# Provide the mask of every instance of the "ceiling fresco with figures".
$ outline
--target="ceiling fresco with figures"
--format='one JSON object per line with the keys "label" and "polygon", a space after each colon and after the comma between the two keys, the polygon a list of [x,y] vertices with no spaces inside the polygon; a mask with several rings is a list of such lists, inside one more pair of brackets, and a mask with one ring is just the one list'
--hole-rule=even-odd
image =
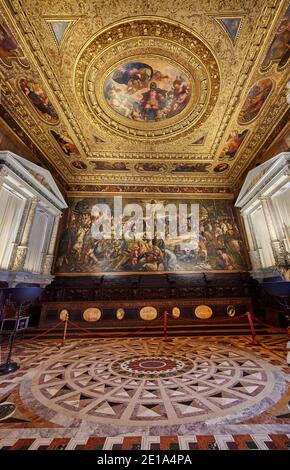
{"label": "ceiling fresco with figures", "polygon": [[289,126],[289,106],[286,99],[289,67],[290,8],[287,0],[205,0],[199,3],[188,0],[149,1],[129,0],[58,0],[0,0],[0,49],[1,117],[19,139],[37,149],[45,166],[53,169],[69,192],[99,192],[230,193],[234,192],[246,170],[259,163],[261,156]]}

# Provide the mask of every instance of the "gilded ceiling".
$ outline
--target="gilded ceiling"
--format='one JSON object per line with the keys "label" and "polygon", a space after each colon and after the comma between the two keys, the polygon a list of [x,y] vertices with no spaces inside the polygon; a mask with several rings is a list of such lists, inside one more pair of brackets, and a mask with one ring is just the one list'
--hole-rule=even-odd
{"label": "gilded ceiling", "polygon": [[270,144],[289,123],[289,106],[286,99],[289,64],[289,28],[290,8],[285,0],[203,0],[198,2],[190,0],[147,1],[131,0],[1,0],[0,50],[1,104],[7,113],[6,122],[18,129],[38,148],[46,162],[57,171],[69,190],[90,191],[133,190],[143,192],[203,192],[230,193],[246,169],[256,161],[266,143]]}

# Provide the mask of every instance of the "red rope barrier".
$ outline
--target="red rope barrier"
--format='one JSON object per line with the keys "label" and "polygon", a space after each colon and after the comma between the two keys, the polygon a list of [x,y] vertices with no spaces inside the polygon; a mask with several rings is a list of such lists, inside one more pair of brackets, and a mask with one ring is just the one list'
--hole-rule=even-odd
{"label": "red rope barrier", "polygon": [[208,323],[221,323],[236,320],[242,318],[246,316],[246,314],[241,314],[243,315],[222,319],[218,319],[214,320],[208,319],[201,320],[203,319],[195,319],[195,318],[191,320],[189,319],[182,319],[183,322],[187,322],[192,324],[193,322]]}
{"label": "red rope barrier", "polygon": [[[112,333],[98,333],[79,326],[79,325],[69,320],[68,322],[71,324],[76,328],[80,330],[95,336],[102,337],[112,337]],[[130,336],[131,333],[125,333],[127,334],[121,333],[114,333],[114,337],[115,336],[125,337]],[[136,334],[148,328],[148,326],[133,332]]]}
{"label": "red rope barrier", "polygon": [[167,332],[167,323],[169,314],[166,310],[163,315],[164,325],[164,337],[163,341],[165,342],[169,342],[172,341],[169,337],[168,339]]}
{"label": "red rope barrier", "polygon": [[265,326],[278,331],[282,332],[282,331],[284,332],[286,328],[287,331],[287,327],[284,328],[280,327],[275,327],[266,323],[259,319],[254,316],[252,317],[259,323],[263,324]]}
{"label": "red rope barrier", "polygon": [[[49,332],[54,330],[60,326],[63,322],[61,321],[53,327],[29,339],[25,340],[16,340],[15,343],[16,345],[20,345],[28,343],[33,342],[39,338],[45,335]],[[1,347],[4,349],[8,348],[8,345],[5,345]]]}
{"label": "red rope barrier", "polygon": [[252,344],[255,345],[257,344],[256,339],[256,335],[254,325],[252,313],[248,312],[246,312],[246,316],[247,315],[250,327],[252,336]]}
{"label": "red rope barrier", "polygon": [[[257,318],[249,312],[238,316],[226,318],[216,319],[215,320],[209,319],[182,319],[182,322],[193,325],[193,323],[222,323],[231,322],[243,318],[247,316],[250,325],[252,336],[252,344],[256,344],[256,335],[254,327],[254,320],[263,325],[278,331],[284,331],[284,328],[278,328],[268,324]],[[64,322],[62,320],[51,328],[29,339],[25,340],[19,340],[15,342],[17,346],[31,343],[46,335],[50,332],[58,328]],[[169,313],[166,311],[158,315],[157,319],[163,319],[164,339],[163,341],[167,342],[171,341],[168,337],[168,322],[170,317]],[[67,321],[74,327],[91,335],[102,337],[112,337],[112,333],[99,333],[80,326],[76,323],[70,320]],[[131,335],[132,333],[137,334],[149,328],[149,325],[130,333],[114,333],[114,336],[122,337],[126,337]],[[7,349],[8,345],[9,344],[2,346],[3,349]]]}

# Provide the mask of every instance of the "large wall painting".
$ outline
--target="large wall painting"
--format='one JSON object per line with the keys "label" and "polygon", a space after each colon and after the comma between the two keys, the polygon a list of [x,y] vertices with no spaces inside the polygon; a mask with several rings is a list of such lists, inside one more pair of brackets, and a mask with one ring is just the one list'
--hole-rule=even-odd
{"label": "large wall painting", "polygon": [[174,66],[167,61],[162,59],[144,59],[144,62],[128,62],[120,66],[111,73],[107,79],[104,86],[104,92],[105,98],[110,107],[119,114],[134,121],[161,121],[177,115],[183,111],[189,102],[191,95],[191,85],[187,76],[178,68]]}
{"label": "large wall painting", "polygon": [[[126,234],[126,223],[131,216],[126,216],[118,219],[114,226],[109,214],[107,218],[111,232],[110,239],[96,239],[92,226],[100,213],[95,210],[97,204],[107,204],[111,209],[112,218],[114,214],[113,198],[76,198],[71,200],[67,219],[61,233],[55,270],[59,274],[85,274],[137,272],[141,273],[152,272],[198,272],[220,270],[232,271],[237,270],[245,270],[244,251],[240,233],[234,217],[232,202],[227,200],[197,200],[175,199],[161,200],[123,198],[122,203],[123,210],[127,204],[139,204],[146,215],[146,204],[156,202],[166,205],[173,204],[178,208],[180,204],[187,204],[189,215],[191,207],[190,203],[199,204],[199,231],[196,244],[194,248],[184,235],[177,234],[175,238],[168,237],[169,220],[166,212],[165,221],[165,237],[158,238],[156,234],[150,239],[146,239],[146,230],[144,235],[136,237],[132,228],[130,237],[124,236],[118,240],[114,227],[121,227]],[[190,216],[186,221],[190,225],[192,220]]]}
{"label": "large wall painting", "polygon": [[255,84],[250,90],[245,101],[241,110],[238,117],[239,124],[246,124],[250,122],[256,118],[260,112],[263,106],[273,87],[273,83],[271,79],[262,79]]}
{"label": "large wall painting", "polygon": [[261,69],[265,70],[269,67],[274,63],[277,63],[278,70],[283,68],[287,63],[290,56],[290,45],[289,47],[290,39],[290,3],[279,25],[273,40],[267,51],[267,52],[262,64]]}

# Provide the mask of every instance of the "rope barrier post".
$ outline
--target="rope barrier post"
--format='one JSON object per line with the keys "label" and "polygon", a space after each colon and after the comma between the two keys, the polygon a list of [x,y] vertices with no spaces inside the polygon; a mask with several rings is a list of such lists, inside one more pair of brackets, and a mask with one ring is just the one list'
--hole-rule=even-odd
{"label": "rope barrier post", "polygon": [[166,310],[163,315],[164,323],[164,336],[163,341],[165,342],[169,342],[173,340],[169,338],[168,339],[167,332],[167,328],[168,316],[169,314]]}
{"label": "rope barrier post", "polygon": [[250,327],[251,328],[252,340],[251,344],[253,345],[257,345],[256,336],[256,334],[254,326],[253,317],[251,312],[247,312],[246,315],[247,315]]}
{"label": "rope barrier post", "polygon": [[64,328],[62,341],[62,345],[61,345],[62,347],[66,345],[65,344],[67,332],[69,318],[69,314],[67,313],[64,320]]}

